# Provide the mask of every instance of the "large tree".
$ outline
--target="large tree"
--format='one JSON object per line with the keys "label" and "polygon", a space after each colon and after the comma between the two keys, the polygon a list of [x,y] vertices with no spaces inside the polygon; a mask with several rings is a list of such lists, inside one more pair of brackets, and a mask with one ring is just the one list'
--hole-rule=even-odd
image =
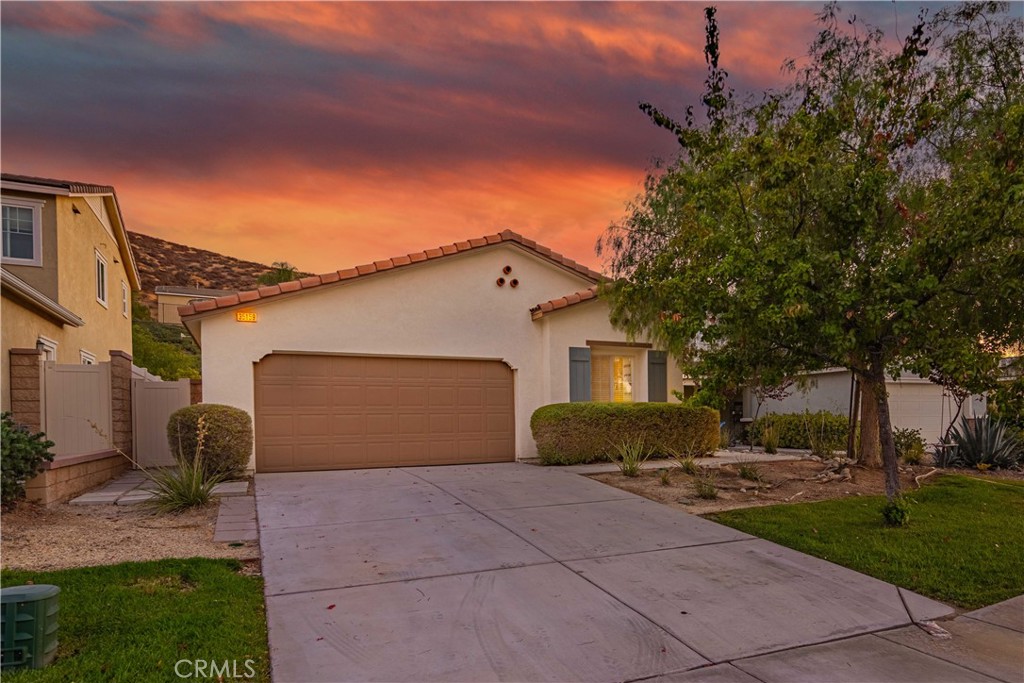
{"label": "large tree", "polygon": [[995,386],[1001,350],[1024,341],[1024,29],[1003,4],[965,4],[919,20],[898,49],[890,49],[883,33],[852,18],[843,22],[838,5],[827,5],[820,15],[821,30],[798,69],[791,62],[789,86],[740,103],[732,94],[719,54],[719,33],[713,7],[706,10],[708,71],[701,118],[688,109],[682,123],[646,102],[640,107],[656,124],[676,134],[681,150],[676,161],[651,173],[625,219],[609,229],[598,244],[615,278],[607,290],[614,323],[629,332],[651,334],[682,359],[683,367],[711,389],[733,389],[754,379],[769,386],[804,373],[837,366],[851,370],[872,398],[889,498],[900,490],[885,379],[910,371],[976,392]]}

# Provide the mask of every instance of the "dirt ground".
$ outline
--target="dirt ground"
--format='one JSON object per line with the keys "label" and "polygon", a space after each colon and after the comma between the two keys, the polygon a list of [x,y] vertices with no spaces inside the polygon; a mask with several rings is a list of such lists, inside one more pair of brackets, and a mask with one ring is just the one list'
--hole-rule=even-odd
{"label": "dirt ground", "polygon": [[235,546],[225,543],[214,543],[212,539],[218,510],[217,504],[179,514],[155,515],[140,506],[97,505],[93,506],[62,504],[48,509],[37,505],[21,503],[13,511],[0,513],[0,567],[42,571],[134,561],[199,557],[248,559],[259,558],[256,542]]}
{"label": "dirt ground", "polygon": [[[713,481],[719,497],[712,500],[698,498],[695,487],[695,477],[687,475],[666,463],[670,483],[663,485],[660,470],[644,470],[638,478],[627,478],[618,472],[589,475],[594,479],[658,502],[700,515],[741,508],[816,501],[855,496],[881,495],[885,493],[883,471],[852,466],[848,469],[852,476],[851,480],[822,482],[814,478],[827,467],[822,463],[810,460],[756,463],[761,479],[759,483],[739,477],[738,465],[723,465],[717,472]],[[901,486],[904,491],[916,490],[915,477],[932,472],[932,466],[901,466]],[[985,475],[1019,479],[1024,478],[1024,473],[1006,472]],[[938,473],[920,481],[924,485],[938,477]],[[963,470],[962,474],[973,474]]]}

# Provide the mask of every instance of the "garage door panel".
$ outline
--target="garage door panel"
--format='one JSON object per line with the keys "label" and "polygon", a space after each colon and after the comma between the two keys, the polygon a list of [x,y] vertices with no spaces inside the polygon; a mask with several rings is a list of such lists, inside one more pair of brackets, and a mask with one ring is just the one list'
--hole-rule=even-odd
{"label": "garage door panel", "polygon": [[376,437],[396,434],[398,430],[398,416],[390,412],[385,414],[368,414],[365,421],[366,425],[366,429],[365,433],[367,437]]}
{"label": "garage door panel", "polygon": [[486,405],[490,408],[494,408],[506,410],[511,410],[512,406],[512,399],[511,392],[502,387],[486,387]]}
{"label": "garage door panel", "polygon": [[428,415],[429,420],[428,429],[428,433],[435,434],[450,434],[456,432],[457,428],[457,417],[455,413],[450,413],[446,414],[432,414]]}
{"label": "garage door panel", "polygon": [[333,437],[341,437],[366,436],[365,414],[360,413],[354,414],[335,414],[331,416],[332,424],[332,429],[331,433]]}
{"label": "garage door panel", "polygon": [[485,432],[485,416],[481,414],[466,413],[458,415],[458,432],[462,435],[472,434],[473,435],[481,434]]}
{"label": "garage door panel", "polygon": [[420,413],[415,414],[403,414],[398,416],[398,435],[417,435],[424,434],[429,432],[429,419],[427,415]]}
{"label": "garage door panel", "polygon": [[398,388],[398,406],[405,408],[426,408],[429,402],[428,387],[424,385],[422,386],[404,386]]}
{"label": "garage door panel", "polygon": [[372,380],[376,379],[393,380],[397,377],[397,359],[393,358],[373,357],[363,357],[363,377]]}
{"label": "garage door panel", "polygon": [[484,401],[485,392],[482,387],[477,386],[475,387],[459,387],[457,391],[458,406],[471,408],[483,405]]}
{"label": "garage door panel", "polygon": [[294,404],[294,391],[292,385],[272,384],[267,384],[257,388],[256,394],[258,399],[264,408],[282,407],[289,408]]}
{"label": "garage door panel", "polygon": [[492,361],[313,355],[271,354],[255,367],[257,471],[284,471],[508,461],[514,459],[514,420],[512,371],[503,363]]}
{"label": "garage door panel", "polygon": [[457,378],[457,371],[455,366],[451,362],[437,359],[428,360],[426,364],[429,379],[434,381],[453,380]]}
{"label": "garage door panel", "polygon": [[332,385],[331,392],[331,406],[338,407],[360,407],[363,403],[363,389],[362,385],[347,383]]}
{"label": "garage door panel", "polygon": [[294,416],[293,422],[296,430],[295,435],[299,434],[323,438],[331,436],[332,430],[332,420],[330,416],[325,414],[307,414]]}
{"label": "garage door panel", "polygon": [[455,386],[434,386],[429,388],[428,401],[428,407],[432,409],[443,408],[454,408],[457,404],[457,398]]}

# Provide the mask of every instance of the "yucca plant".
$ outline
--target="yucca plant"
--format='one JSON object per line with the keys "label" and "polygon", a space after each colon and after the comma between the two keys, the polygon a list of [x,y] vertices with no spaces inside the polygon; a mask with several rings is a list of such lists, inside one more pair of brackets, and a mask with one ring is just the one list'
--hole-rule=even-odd
{"label": "yucca plant", "polygon": [[1005,469],[1015,467],[1020,464],[1024,455],[1024,445],[1006,425],[1003,421],[986,416],[972,420],[963,417],[951,434],[952,441],[956,446],[956,454],[963,466],[982,469],[992,467]]}
{"label": "yucca plant", "polygon": [[643,437],[638,437],[634,439],[628,439],[614,446],[618,456],[617,464],[622,474],[627,477],[637,477],[640,473],[643,463],[652,455],[652,449],[644,443]]}
{"label": "yucca plant", "polygon": [[187,457],[180,448],[175,456],[177,467],[152,471],[146,471],[146,475],[152,483],[154,496],[145,503],[156,511],[167,513],[179,512],[189,508],[206,506],[212,499],[213,488],[226,477],[222,474],[208,474],[203,455],[204,442],[207,430],[204,416],[200,416],[197,425],[197,440],[195,452],[192,457]]}

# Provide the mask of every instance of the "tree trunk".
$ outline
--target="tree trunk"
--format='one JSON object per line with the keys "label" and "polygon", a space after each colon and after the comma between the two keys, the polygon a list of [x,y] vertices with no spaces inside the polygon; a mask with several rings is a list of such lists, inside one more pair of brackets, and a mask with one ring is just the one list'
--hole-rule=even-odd
{"label": "tree trunk", "polygon": [[[857,458],[860,464],[866,467],[877,468],[882,468],[882,457],[879,427],[878,401],[873,383],[863,379],[860,383],[861,402],[860,431],[860,438],[859,449]],[[882,385],[884,388],[884,376]]]}
{"label": "tree trunk", "polygon": [[865,393],[868,393],[868,386],[875,397],[875,404],[877,411],[878,434],[881,448],[882,461],[885,477],[886,494],[889,501],[893,500],[900,493],[900,486],[897,460],[885,381],[884,365],[880,353],[872,353],[870,378],[865,382]]}

